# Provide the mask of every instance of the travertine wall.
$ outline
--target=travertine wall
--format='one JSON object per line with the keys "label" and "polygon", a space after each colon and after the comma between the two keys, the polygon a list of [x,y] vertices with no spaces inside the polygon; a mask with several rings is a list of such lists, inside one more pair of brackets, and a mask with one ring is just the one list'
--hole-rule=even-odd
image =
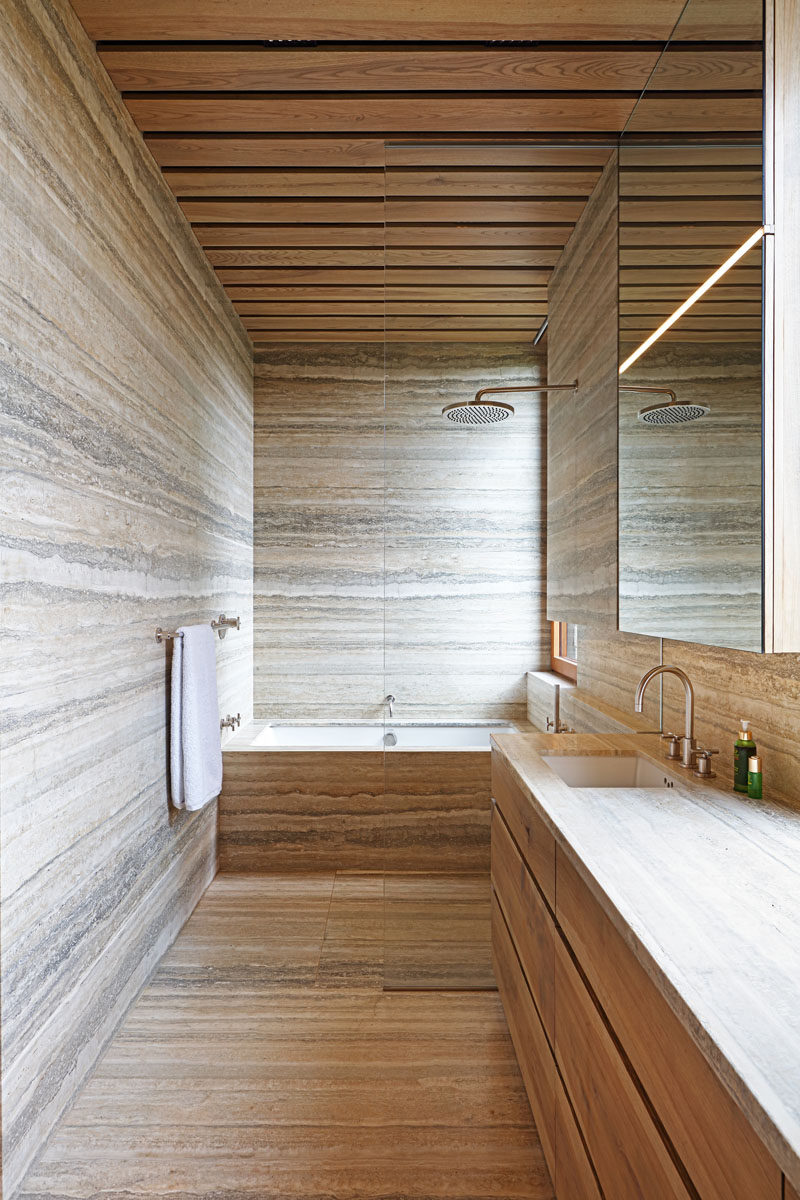
{"label": "travertine wall", "polygon": [[154,642],[155,626],[210,619],[221,610],[242,615],[243,629],[218,644],[221,707],[248,716],[251,710],[252,492],[251,354],[244,333],[66,0],[7,0],[0,43],[0,377],[5,445],[1,537],[4,598],[2,672],[2,1028],[5,1194],[10,1196],[24,1168],[85,1078],[126,1009],[215,872],[215,806],[191,815],[170,812],[166,783],[168,650]]}
{"label": "travertine wall", "polygon": [[525,717],[525,672],[550,660],[544,614],[544,397],[516,396],[517,415],[502,425],[472,429],[445,428],[440,413],[445,402],[472,397],[481,385],[531,382],[543,378],[542,359],[522,345],[408,344],[387,346],[385,396],[383,345],[280,346],[257,355],[255,371],[255,712],[262,719],[381,719],[385,694],[395,694],[398,720]]}
{"label": "travertine wall", "polygon": [[617,340],[618,306],[617,236],[618,226],[617,154],[613,153],[569,239],[548,286],[549,311],[547,371],[550,384],[579,383],[577,392],[551,393],[548,398],[547,517],[547,614],[552,620],[578,623],[596,619],[612,630],[617,624]]}

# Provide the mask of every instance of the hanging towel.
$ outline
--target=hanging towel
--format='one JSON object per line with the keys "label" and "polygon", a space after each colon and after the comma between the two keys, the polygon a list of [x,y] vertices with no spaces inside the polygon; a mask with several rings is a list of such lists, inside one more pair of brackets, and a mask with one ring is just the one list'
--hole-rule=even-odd
{"label": "hanging towel", "polygon": [[219,795],[222,783],[222,768],[214,634],[210,624],[180,627],[173,644],[171,687],[171,731],[170,764],[172,801],[175,807],[197,811]]}

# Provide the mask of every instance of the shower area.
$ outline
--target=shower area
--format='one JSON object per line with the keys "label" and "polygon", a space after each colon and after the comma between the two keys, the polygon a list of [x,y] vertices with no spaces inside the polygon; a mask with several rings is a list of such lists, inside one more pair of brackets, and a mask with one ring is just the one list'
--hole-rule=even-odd
{"label": "shower area", "polygon": [[[479,389],[546,384],[546,359],[529,332],[544,316],[546,271],[520,265],[519,299],[508,300],[474,250],[475,267],[465,270],[441,244],[460,219],[474,225],[490,201],[493,171],[485,171],[487,197],[454,202],[436,166],[444,154],[451,165],[506,155],[509,172],[526,147],[418,146],[387,143],[380,220],[365,228],[363,287],[339,304],[341,339],[274,344],[257,352],[255,364],[254,577],[254,727],[239,734],[226,752],[226,785],[220,805],[220,852],[223,869],[336,869],[353,895],[353,947],[387,988],[494,987],[489,951],[490,733],[526,720],[526,673],[548,662],[549,644],[544,609],[545,402],[542,391],[496,398],[514,404],[513,418],[476,425],[449,421],[443,409],[474,400]],[[369,340],[349,340],[347,327],[352,308],[369,317]],[[506,252],[512,264],[533,256],[512,244]],[[474,245],[476,229],[463,234]]]}

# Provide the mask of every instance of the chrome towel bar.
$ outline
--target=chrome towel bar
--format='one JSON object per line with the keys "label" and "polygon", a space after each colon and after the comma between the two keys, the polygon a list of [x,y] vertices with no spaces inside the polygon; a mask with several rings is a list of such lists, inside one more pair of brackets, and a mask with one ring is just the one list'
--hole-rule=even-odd
{"label": "chrome towel bar", "polygon": [[[217,632],[220,639],[224,639],[227,633],[228,628],[240,629],[240,617],[227,617],[223,612],[217,619],[210,622],[211,628]],[[155,638],[158,644],[166,640],[184,636],[179,631],[169,631],[159,627],[155,630]]]}

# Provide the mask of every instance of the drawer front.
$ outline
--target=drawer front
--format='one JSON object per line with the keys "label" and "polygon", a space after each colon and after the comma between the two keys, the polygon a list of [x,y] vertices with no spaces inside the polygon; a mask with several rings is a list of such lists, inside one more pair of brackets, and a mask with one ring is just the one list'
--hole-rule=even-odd
{"label": "drawer front", "polygon": [[555,1188],[557,1200],[602,1200],[598,1185],[561,1083],[556,1080],[556,1149]]}
{"label": "drawer front", "polygon": [[554,954],[555,926],[547,908],[509,833],[500,810],[496,808],[492,822],[491,853],[492,881],[543,1025],[552,1045],[555,1027],[554,998]]}
{"label": "drawer front", "polygon": [[496,750],[492,750],[492,795],[540,888],[551,908],[555,910],[555,842],[552,835]]}
{"label": "drawer front", "polygon": [[800,1200],[800,1192],[793,1188],[791,1184],[787,1180],[785,1183],[785,1200]]}
{"label": "drawer front", "polygon": [[611,1025],[702,1200],[773,1200],[780,1195],[781,1180],[778,1168],[675,1014],[625,943],[564,853],[558,850],[558,920]]}
{"label": "drawer front", "polygon": [[554,1061],[497,901],[493,896],[492,911],[492,950],[495,975],[520,1069],[551,1178],[555,1171],[555,1095],[556,1073]]}
{"label": "drawer front", "polygon": [[687,1200],[689,1193],[632,1079],[561,939],[556,942],[556,1003],[557,1007],[556,1058],[604,1195],[615,1200]]}

